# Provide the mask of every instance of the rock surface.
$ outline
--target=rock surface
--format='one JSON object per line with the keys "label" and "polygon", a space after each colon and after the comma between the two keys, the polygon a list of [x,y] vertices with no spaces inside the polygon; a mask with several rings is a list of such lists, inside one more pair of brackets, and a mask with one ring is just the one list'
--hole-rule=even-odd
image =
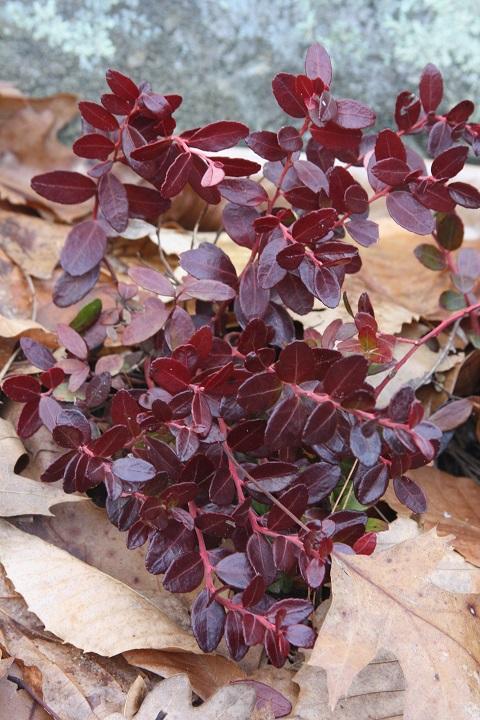
{"label": "rock surface", "polygon": [[312,40],[319,40],[331,50],[336,70],[337,94],[366,99],[388,123],[395,93],[416,84],[420,70],[430,60],[440,65],[447,79],[447,100],[456,101],[466,96],[478,97],[480,56],[480,18],[476,0],[453,3],[449,0],[390,0],[386,3],[367,0],[254,0],[3,0],[0,4],[0,79],[16,83],[22,91],[36,95],[71,90],[93,99],[103,91],[103,71],[111,65],[139,79],[149,79],[159,91],[178,91],[187,99],[178,117],[185,128],[193,116],[196,123],[234,117],[258,129],[282,119],[270,92],[271,76],[278,71],[300,71],[304,50]]}

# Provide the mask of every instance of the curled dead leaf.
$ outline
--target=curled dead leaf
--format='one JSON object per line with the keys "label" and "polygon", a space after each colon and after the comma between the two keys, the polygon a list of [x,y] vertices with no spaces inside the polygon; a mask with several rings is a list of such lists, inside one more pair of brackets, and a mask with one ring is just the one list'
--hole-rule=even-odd
{"label": "curled dead leaf", "polygon": [[346,695],[355,677],[382,650],[392,652],[399,661],[405,678],[405,716],[412,720],[450,720],[453,716],[458,720],[469,720],[480,713],[480,690],[478,680],[480,660],[480,645],[477,625],[480,606],[477,596],[453,594],[440,589],[432,583],[430,576],[446,553],[448,541],[432,531],[401,543],[373,557],[336,554],[332,564],[332,604],[308,664],[326,669],[330,703],[332,710],[340,698]]}

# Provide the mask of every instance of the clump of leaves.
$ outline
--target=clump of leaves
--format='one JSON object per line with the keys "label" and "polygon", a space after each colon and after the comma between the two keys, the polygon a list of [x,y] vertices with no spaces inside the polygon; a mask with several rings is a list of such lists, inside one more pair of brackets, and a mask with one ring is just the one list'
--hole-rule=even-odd
{"label": "clump of leaves", "polygon": [[[411,387],[400,389],[385,408],[376,399],[400,365],[393,360],[394,338],[380,331],[368,295],[361,296],[351,324],[334,320],[322,333],[306,331],[291,317],[308,314],[315,300],[332,309],[340,303],[344,276],[361,268],[357,245],[368,246],[378,241],[378,225],[368,218],[370,203],[383,196],[395,222],[420,235],[435,234],[443,248],[454,231],[443,229],[457,206],[480,208],[480,193],[468,184],[451,181],[465,163],[469,144],[478,152],[479,126],[468,122],[474,105],[465,100],[445,114],[437,114],[442,97],[442,77],[432,64],[422,74],[418,95],[402,91],[395,103],[396,130],[364,133],[375,124],[375,113],[359,101],[334,97],[330,57],[317,43],[307,51],[304,75],[278,74],[271,85],[278,104],[296,122],[273,131],[252,132],[240,122],[224,121],[178,133],[173,115],[183,99],[177,95],[161,95],[113,70],[106,72],[110,91],[98,103],[80,102],[85,131],[73,146],[77,155],[93,161],[87,175],[59,170],[35,177],[31,186],[44,198],[65,204],[93,200],[93,216],[72,228],[60,257],[63,273],[54,290],[54,301],[63,308],[79,301],[95,287],[102,262],[109,269],[116,292],[116,309],[104,313],[98,300],[88,304],[72,324],[57,327],[64,356],[60,361],[35,340],[23,338],[20,345],[26,358],[42,371],[38,377],[12,376],[2,384],[7,397],[25,404],[19,422],[19,434],[26,438],[44,424],[65,452],[43,473],[44,482],[63,481],[64,490],[105,496],[109,519],[126,534],[129,549],[146,545],[146,565],[174,593],[190,592],[201,587],[192,608],[192,629],[203,651],[213,652],[223,636],[232,658],[240,660],[251,645],[263,644],[272,664],[282,666],[292,646],[311,647],[316,637],[308,619],[329,575],[331,551],[370,554],[375,546],[375,506],[391,481],[398,499],[415,512],[425,511],[426,498],[407,472],[433,460],[442,434],[424,415]],[[252,252],[239,277],[229,257],[215,244],[202,244],[180,255],[183,278],[144,266],[130,269],[130,283],[118,282],[106,256],[107,246],[126,231],[132,218],[156,222],[187,184],[209,205],[226,200],[222,220],[231,239]],[[124,372],[114,356],[103,353],[107,333],[115,332],[125,346],[135,348],[136,362]],[[242,140],[266,161],[262,170],[271,190],[255,178],[260,164],[222,154]],[[425,132],[434,158],[431,174],[403,137]],[[480,304],[468,303],[422,339],[423,343],[460,318],[473,318]],[[374,193],[370,198],[348,169],[365,164]],[[124,183],[115,172],[125,166],[141,178],[140,184]],[[390,370],[377,390],[369,382],[370,374]],[[66,375],[72,400],[65,401]]]}

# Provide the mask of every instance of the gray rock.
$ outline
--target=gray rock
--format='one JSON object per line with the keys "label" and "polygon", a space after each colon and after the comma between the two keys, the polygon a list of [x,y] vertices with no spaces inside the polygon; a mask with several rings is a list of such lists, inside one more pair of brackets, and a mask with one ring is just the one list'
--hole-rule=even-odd
{"label": "gray rock", "polygon": [[480,58],[480,17],[476,0],[465,0],[456,3],[446,0],[249,0],[46,0],[4,0],[0,5],[0,79],[13,81],[25,92],[40,95],[61,91],[73,91],[94,100],[104,90],[103,73],[111,65],[139,79],[149,79],[159,91],[178,91],[186,100],[178,115],[182,127],[223,118],[238,119],[257,129],[281,122],[283,117],[270,93],[271,76],[280,70],[301,72],[305,48],[315,39],[323,43],[334,57],[336,94],[364,99],[376,109],[382,121],[390,123],[395,94],[406,88],[415,88],[421,68],[430,60],[439,65],[445,74],[448,102],[478,95]]}

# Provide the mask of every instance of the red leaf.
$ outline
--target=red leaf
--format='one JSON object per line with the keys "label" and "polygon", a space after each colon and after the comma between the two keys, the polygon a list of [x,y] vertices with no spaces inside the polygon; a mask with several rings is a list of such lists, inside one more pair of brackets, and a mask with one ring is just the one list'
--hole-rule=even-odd
{"label": "red leaf", "polygon": [[168,115],[173,111],[166,97],[160,94],[151,92],[143,92],[141,98],[141,99],[145,107],[158,118],[162,118]]}
{"label": "red leaf", "polygon": [[160,295],[168,297],[175,297],[175,290],[169,280],[160,272],[152,268],[140,266],[130,267],[128,271],[129,277],[138,285],[145,289]]}
{"label": "red leaf", "polygon": [[235,177],[241,177],[251,175],[260,171],[262,166],[256,162],[242,158],[232,158],[221,156],[209,157],[209,159],[220,164],[223,168],[225,175]]}
{"label": "red leaf", "polygon": [[119,479],[129,483],[144,483],[156,476],[156,471],[152,464],[144,460],[132,456],[128,456],[114,461],[112,464],[112,471]]}
{"label": "red leaf", "polygon": [[210,162],[207,167],[205,173],[202,178],[201,183],[202,187],[210,187],[218,185],[225,177],[225,172],[222,166],[218,163]]}
{"label": "red leaf", "polygon": [[188,138],[188,144],[205,151],[219,151],[236,145],[244,138],[248,135],[249,130],[247,126],[238,122],[224,121],[220,121],[205,126],[201,128]]}
{"label": "red leaf", "polygon": [[41,393],[41,387],[39,382],[34,377],[27,375],[17,375],[8,378],[3,382],[2,389],[5,394],[11,399],[17,402],[26,403],[30,401],[38,401]]}
{"label": "red leaf", "polygon": [[164,197],[170,198],[180,193],[188,181],[192,167],[192,156],[190,152],[181,152],[168,169],[166,176],[161,188],[161,192]]}
{"label": "red leaf", "polygon": [[363,385],[368,369],[368,361],[361,355],[352,355],[338,360],[329,368],[324,379],[324,391],[337,397],[346,396]]}
{"label": "red leaf", "polygon": [[362,136],[360,129],[347,129],[329,121],[323,128],[315,127],[311,127],[311,133],[313,138],[326,149],[336,152],[347,151],[357,153]]}
{"label": "red leaf", "polygon": [[230,203],[225,206],[223,213],[223,223],[226,231],[233,241],[241,246],[252,248],[255,242],[256,234],[253,224],[255,220],[259,217],[258,212],[253,208]]}
{"label": "red leaf", "polygon": [[113,93],[126,100],[135,101],[140,93],[139,89],[135,83],[128,77],[118,71],[109,68],[106,73],[106,81]]}
{"label": "red leaf", "polygon": [[199,553],[194,550],[178,557],[171,563],[164,577],[163,582],[164,587],[170,592],[181,593],[190,592],[200,585],[203,579],[204,571],[203,563]]}
{"label": "red leaf", "polygon": [[454,177],[456,175],[462,170],[468,155],[468,147],[462,146],[455,146],[445,151],[436,157],[432,164],[431,172],[433,176],[441,179]]}
{"label": "red leaf", "polygon": [[263,412],[273,405],[279,398],[282,388],[282,384],[275,373],[271,372],[264,372],[253,376],[244,381],[238,390],[237,401],[244,409],[248,413],[258,413]]}
{"label": "red leaf", "polygon": [[130,217],[136,217],[144,219],[155,219],[162,213],[170,207],[170,201],[166,199],[155,189],[129,184],[124,184],[127,195]]}
{"label": "red leaf", "polygon": [[133,104],[130,102],[121,98],[114,94],[106,93],[101,96],[101,102],[104,108],[109,112],[114,115],[118,115],[123,116],[128,115],[133,109]]}
{"label": "red leaf", "polygon": [[314,192],[317,193],[321,190],[328,192],[328,181],[324,172],[315,164],[307,160],[296,160],[293,164],[295,170],[301,182],[307,187]]}
{"label": "red leaf", "polygon": [[123,343],[127,345],[135,345],[145,341],[154,335],[163,328],[170,314],[164,303],[157,298],[151,297],[144,302],[144,311],[135,314],[131,322],[125,329],[122,336]]}
{"label": "red leaf", "polygon": [[349,99],[337,99],[337,109],[336,122],[340,127],[348,129],[361,129],[369,127],[375,123],[376,119],[375,113],[369,108],[363,104],[355,100]]}
{"label": "red leaf", "polygon": [[98,188],[100,208],[109,224],[118,232],[122,232],[127,227],[128,221],[128,202],[126,190],[121,182],[111,173],[108,173],[100,179]]}
{"label": "red leaf", "polygon": [[324,208],[306,214],[299,218],[292,226],[291,231],[294,238],[297,242],[305,243],[309,243],[313,241],[324,237],[333,226],[337,217],[337,213],[335,209],[331,208]]}
{"label": "red leaf", "polygon": [[476,209],[480,208],[480,193],[474,186],[461,182],[456,182],[448,184],[448,190],[453,201],[463,207],[471,209]]}
{"label": "red leaf", "polygon": [[100,437],[89,443],[88,447],[96,456],[110,457],[117,452],[123,449],[124,445],[129,441],[129,434],[127,428],[123,425],[114,425],[104,432]]}
{"label": "red leaf", "polygon": [[379,237],[379,227],[377,223],[371,220],[357,219],[348,222],[345,224],[345,228],[354,240],[363,247],[368,247],[377,242]]}
{"label": "red leaf", "polygon": [[57,335],[61,343],[68,351],[80,359],[85,360],[88,356],[88,348],[83,338],[72,328],[68,325],[64,324],[57,324]]}
{"label": "red leaf", "polygon": [[409,174],[411,170],[407,163],[397,158],[389,158],[377,161],[372,167],[371,170],[374,176],[384,183],[391,186],[401,185]]}
{"label": "red leaf", "polygon": [[268,196],[264,188],[253,180],[247,179],[224,179],[218,186],[221,196],[233,203],[243,206],[254,207],[268,200]]}
{"label": "red leaf", "polygon": [[236,291],[230,286],[220,281],[207,279],[202,280],[192,280],[185,284],[181,295],[193,298],[205,301],[216,301],[221,302],[230,300],[235,297]]}
{"label": "red leaf", "polygon": [[315,378],[315,361],[312,349],[304,341],[296,341],[286,346],[281,352],[275,367],[276,372],[279,378],[284,381],[298,384]]}
{"label": "red leaf", "polygon": [[378,163],[378,161],[390,158],[396,158],[404,162],[405,162],[407,157],[405,148],[401,139],[395,132],[387,128],[381,131],[378,136],[375,145],[375,157]]}
{"label": "red leaf", "polygon": [[434,220],[430,211],[422,206],[410,193],[403,191],[398,191],[390,194],[387,197],[386,203],[388,211],[392,218],[402,227],[417,234],[424,235],[430,234],[434,228]]}
{"label": "red leaf", "polygon": [[422,73],[419,85],[420,97],[423,107],[426,112],[434,112],[442,100],[443,94],[443,82],[441,73],[435,65],[431,64],[427,64]]}
{"label": "red leaf", "polygon": [[191,378],[189,370],[179,362],[171,358],[157,358],[152,364],[152,376],[156,383],[161,387],[173,394],[179,393],[187,388]]}
{"label": "red leaf", "polygon": [[83,158],[106,160],[114,149],[114,143],[108,138],[103,135],[95,133],[90,133],[79,138],[73,145],[73,149],[74,153]]}
{"label": "red leaf", "polygon": [[182,268],[191,275],[198,279],[208,279],[220,281],[232,287],[237,287],[238,283],[236,271],[230,259],[223,250],[212,244],[205,242],[197,248],[185,252],[180,255],[180,263]]}
{"label": "red leaf", "polygon": [[107,237],[102,227],[97,221],[91,220],[87,220],[73,227],[68,235],[64,246],[61,251],[60,260],[63,268],[72,276],[80,276],[92,270],[102,259],[105,253],[107,242]]}
{"label": "red leaf", "polygon": [[296,152],[302,149],[303,141],[301,136],[296,128],[292,126],[284,126],[278,131],[277,136],[280,147],[284,149],[287,152]]}
{"label": "red leaf", "polygon": [[22,410],[17,423],[17,431],[20,438],[25,439],[34,434],[42,425],[42,421],[39,415],[39,403],[37,398],[26,403]]}
{"label": "red leaf", "polygon": [[220,560],[215,567],[215,572],[220,580],[235,588],[241,589],[245,589],[253,579],[254,573],[245,553],[241,552],[236,552]]}
{"label": "red leaf", "polygon": [[402,477],[394,478],[393,483],[394,490],[398,500],[409,508],[413,513],[424,513],[427,508],[427,501],[422,489],[413,480],[403,475]]}
{"label": "red leaf", "polygon": [[283,73],[279,73],[275,77],[272,82],[273,93],[280,107],[288,114],[293,117],[302,118],[306,116],[306,108],[301,98],[296,91],[296,79],[294,75]]}
{"label": "red leaf", "polygon": [[[296,485],[279,496],[279,502],[295,517],[300,518],[306,508],[308,501],[308,493],[305,485]],[[277,531],[289,529],[296,525],[294,519],[288,514],[282,510],[280,506],[274,505],[268,513],[267,525],[269,529]]]}
{"label": "red leaf", "polygon": [[83,202],[94,196],[96,192],[96,184],[89,178],[77,172],[63,171],[55,171],[48,173],[32,177],[31,186],[33,190],[46,199],[63,204],[75,204]]}
{"label": "red leaf", "polygon": [[205,587],[196,598],[192,606],[191,615],[191,622],[194,635],[200,648],[204,652],[213,652],[218,645],[223,635],[225,624],[225,611],[223,607],[212,598],[209,591]]}
{"label": "red leaf", "polygon": [[270,292],[259,285],[258,278],[258,265],[255,263],[249,263],[245,269],[241,277],[239,292],[239,302],[242,310],[248,320],[256,318],[261,318],[265,313],[267,309],[270,297]]}
{"label": "red leaf", "polygon": [[82,116],[88,124],[98,129],[111,132],[118,129],[118,123],[114,115],[113,115],[100,105],[96,103],[87,101],[81,101],[78,106]]}
{"label": "red leaf", "polygon": [[387,488],[389,479],[386,465],[381,462],[370,467],[360,465],[354,477],[353,482],[355,495],[361,504],[365,505],[371,505],[377,502],[384,494]]}
{"label": "red leaf", "polygon": [[246,143],[255,153],[268,160],[273,161],[281,160],[286,156],[286,152],[279,144],[276,134],[270,131],[261,131],[251,133],[246,139]]}
{"label": "red leaf", "polygon": [[332,79],[332,68],[330,56],[324,47],[318,43],[314,43],[307,49],[305,64],[305,72],[307,76],[312,79],[320,78],[326,86],[330,86]]}
{"label": "red leaf", "polygon": [[334,435],[337,425],[337,412],[335,406],[329,401],[325,401],[317,406],[310,415],[303,431],[303,439],[307,444],[326,443]]}
{"label": "red leaf", "polygon": [[68,273],[63,273],[56,282],[53,291],[53,299],[55,304],[60,307],[67,307],[74,304],[87,295],[97,282],[99,274],[99,267],[98,265],[86,273],[78,277],[72,276]]}
{"label": "red leaf", "polygon": [[139,408],[136,401],[133,397],[127,390],[121,389],[113,397],[111,408],[112,423],[127,427],[131,435],[135,438],[140,432],[140,428],[136,419],[139,412]]}
{"label": "red leaf", "polygon": [[265,436],[265,442],[272,450],[296,445],[299,443],[307,413],[305,408],[298,397],[292,396],[286,398],[277,404],[269,418],[267,425]]}
{"label": "red leaf", "polygon": [[275,580],[277,573],[273,558],[273,553],[271,543],[263,536],[258,533],[256,533],[249,538],[247,545],[247,556],[255,572],[262,577],[266,586],[270,585]]}
{"label": "red leaf", "polygon": [[26,336],[25,336],[20,339],[20,344],[22,351],[29,362],[33,365],[42,370],[47,370],[54,366],[57,361],[49,349],[40,343]]}

